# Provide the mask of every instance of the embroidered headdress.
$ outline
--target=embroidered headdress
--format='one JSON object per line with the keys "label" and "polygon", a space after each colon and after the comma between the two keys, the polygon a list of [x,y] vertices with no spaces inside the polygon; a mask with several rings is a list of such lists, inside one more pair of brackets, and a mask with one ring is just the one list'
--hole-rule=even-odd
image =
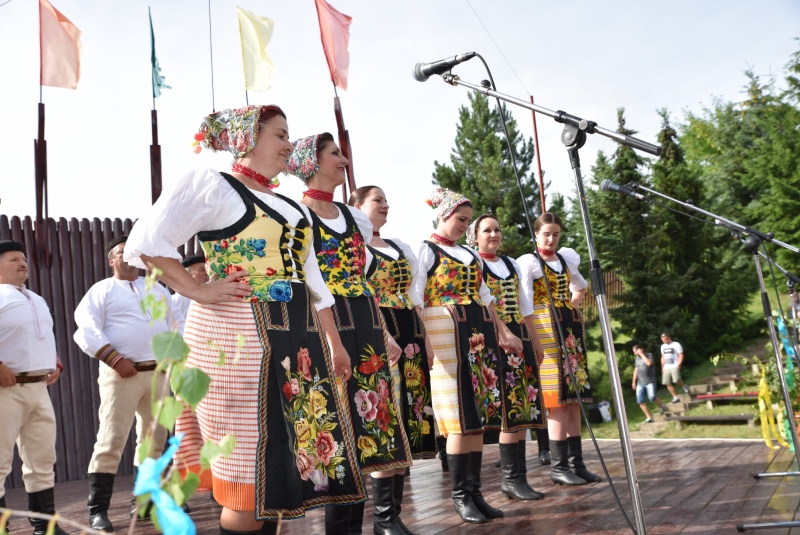
{"label": "embroidered headdress", "polygon": [[207,148],[214,151],[227,151],[237,158],[244,157],[257,143],[260,116],[268,108],[277,108],[277,106],[250,105],[240,108],[223,110],[206,116],[200,127],[198,137],[203,136],[199,141]]}
{"label": "embroidered headdress", "polygon": [[467,244],[471,247],[476,250],[478,249],[478,245],[477,234],[480,223],[485,219],[488,218],[497,220],[497,217],[493,214],[489,213],[485,213],[480,216],[474,219],[472,223],[470,224],[466,233],[466,238]]}
{"label": "embroidered headdress", "polygon": [[436,188],[427,202],[430,206],[436,209],[438,218],[445,222],[455,211],[459,206],[466,203],[470,203],[469,199],[462,195],[445,188]]}
{"label": "embroidered headdress", "polygon": [[286,173],[294,175],[306,182],[319,170],[319,166],[317,158],[317,146],[320,135],[312,135],[293,141],[294,149],[287,161]]}

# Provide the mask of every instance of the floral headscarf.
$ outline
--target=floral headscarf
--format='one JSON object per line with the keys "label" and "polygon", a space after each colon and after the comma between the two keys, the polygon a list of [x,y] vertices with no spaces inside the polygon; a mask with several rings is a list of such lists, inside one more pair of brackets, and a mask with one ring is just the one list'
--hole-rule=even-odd
{"label": "floral headscarf", "polygon": [[427,202],[430,206],[436,209],[438,218],[445,221],[452,215],[459,206],[466,203],[470,203],[469,199],[460,194],[445,188],[436,188]]}
{"label": "floral headscarf", "polygon": [[257,142],[260,115],[266,106],[256,105],[250,105],[240,108],[223,110],[207,116],[201,124],[199,132],[204,137],[201,141],[206,148],[215,151],[227,151],[237,158],[243,157],[254,148]]}
{"label": "floral headscarf", "polygon": [[297,140],[293,142],[294,150],[287,160],[286,173],[294,175],[306,182],[319,170],[319,166],[317,158],[317,146],[320,135],[312,135]]}
{"label": "floral headscarf", "polygon": [[472,223],[470,224],[466,233],[466,241],[469,246],[476,250],[478,249],[477,231],[480,224],[483,220],[488,218],[497,220],[496,215],[489,213],[485,213],[480,216],[474,219]]}

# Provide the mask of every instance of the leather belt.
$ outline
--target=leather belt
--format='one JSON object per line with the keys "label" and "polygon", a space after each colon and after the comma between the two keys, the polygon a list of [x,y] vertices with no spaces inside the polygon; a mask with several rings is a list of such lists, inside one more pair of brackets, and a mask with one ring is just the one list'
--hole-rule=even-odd
{"label": "leather belt", "polygon": [[145,362],[138,362],[134,363],[134,368],[138,371],[136,372],[152,371],[156,369],[157,365],[156,361],[147,361]]}
{"label": "leather belt", "polygon": [[15,375],[15,379],[17,384],[28,384],[42,382],[47,380],[48,375]]}

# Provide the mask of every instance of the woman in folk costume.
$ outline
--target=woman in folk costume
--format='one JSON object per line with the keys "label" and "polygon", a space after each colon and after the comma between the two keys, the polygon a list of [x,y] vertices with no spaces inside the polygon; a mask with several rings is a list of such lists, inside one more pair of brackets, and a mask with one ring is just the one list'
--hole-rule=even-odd
{"label": "woman in folk costume", "polygon": [[[193,412],[186,409],[177,422],[177,431],[186,433],[175,463],[180,470],[200,472],[200,449],[207,439],[217,443],[227,434],[236,435],[236,445],[229,458],[216,460],[201,476],[201,487],[212,488],[216,500],[222,507],[220,534],[276,532],[276,520],[302,517],[306,509],[332,504],[350,504],[365,501],[365,489],[357,462],[350,411],[339,403],[333,369],[349,378],[349,357],[341,344],[330,307],[335,302],[323,281],[311,249],[311,218],[306,207],[271,191],[291,152],[286,116],[278,106],[249,106],[207,115],[196,137],[210,150],[231,152],[235,158],[231,174],[203,168],[186,174],[171,193],[164,194],[132,230],[125,252],[126,260],[141,267],[154,266],[163,271],[162,281],[194,302],[186,322],[185,339],[191,350],[187,366],[200,368],[211,377],[209,392]],[[215,281],[201,285],[182,266],[176,248],[197,233]],[[227,363],[220,364],[220,350],[227,354]]]}
{"label": "woman in folk costume", "polygon": [[[430,366],[433,356],[421,317],[421,298],[413,299],[410,290],[413,280],[421,276],[417,259],[408,245],[398,239],[381,238],[380,231],[387,221],[389,206],[384,190],[376,186],[364,186],[352,192],[348,204],[361,210],[367,215],[373,226],[373,235],[368,246],[374,259],[368,269],[368,279],[374,291],[388,331],[403,351],[403,355],[392,369],[395,381],[395,391],[401,413],[400,417],[408,437],[413,459],[430,459],[436,456],[433,412],[431,404],[430,379]],[[407,533],[411,533],[399,518],[404,488],[405,470],[395,470],[393,497],[400,527]]]}
{"label": "woman in folk costume", "polygon": [[[314,222],[314,247],[322,277],[335,300],[333,309],[336,328],[351,360],[347,365],[353,376],[343,383],[342,395],[350,405],[361,473],[371,473],[375,512],[373,529],[376,534],[402,534],[392,500],[392,494],[395,471],[411,465],[411,453],[393,393],[393,380],[390,368],[401,356],[402,350],[387,332],[365,272],[372,257],[365,244],[372,238],[372,224],[362,211],[332,200],[334,190],[345,183],[345,169],[348,163],[329,133],[302,138],[294,142],[294,150],[287,165],[287,171],[301,178],[308,187],[301,202],[309,208]],[[363,504],[351,507],[329,507],[326,511],[326,531],[360,533],[363,516]]]}
{"label": "woman in folk costume", "polygon": [[467,232],[467,243],[477,250],[483,261],[483,279],[495,300],[495,308],[500,319],[514,335],[522,340],[523,352],[515,354],[503,352],[502,365],[503,428],[499,438],[500,461],[503,474],[501,490],[507,497],[522,500],[537,500],[545,497],[531,488],[527,480],[526,451],[526,430],[547,427],[540,394],[538,354],[542,353],[536,332],[525,325],[523,317],[533,315],[533,305],[529,295],[521,291],[521,272],[516,260],[496,253],[502,245],[502,233],[498,220],[492,214],[483,214],[472,223]]}
{"label": "woman in folk costume", "polygon": [[421,272],[427,275],[414,282],[413,291],[423,299],[423,319],[434,353],[431,381],[434,414],[440,433],[447,438],[446,448],[455,510],[466,523],[484,523],[489,518],[502,518],[503,512],[490,506],[480,493],[483,440],[483,431],[503,429],[503,401],[501,391],[501,358],[499,347],[513,354],[522,354],[522,342],[498,319],[493,297],[483,280],[481,260],[473,250],[455,243],[467,232],[473,210],[471,202],[464,196],[443,188],[437,188],[428,202],[437,212],[436,231],[416,250]]}
{"label": "woman in folk costume", "polygon": [[[588,283],[579,272],[580,257],[573,249],[565,248],[556,251],[563,226],[559,217],[551,213],[544,213],[535,221],[534,228],[539,256],[544,262],[544,269],[535,254],[525,254],[517,260],[522,272],[522,289],[534,302],[534,314],[524,318],[529,327],[534,323],[545,355],[540,370],[544,406],[548,411],[548,429],[550,438],[551,478],[556,484],[577,485],[601,481],[600,477],[587,470],[583,461],[581,437],[581,416],[579,401],[592,402],[592,398],[582,319],[579,309]],[[560,324],[568,355],[563,354],[557,329]],[[548,294],[548,286],[553,299],[552,310]],[[570,368],[577,384],[571,380]],[[553,312],[557,315],[558,323],[553,318]]]}

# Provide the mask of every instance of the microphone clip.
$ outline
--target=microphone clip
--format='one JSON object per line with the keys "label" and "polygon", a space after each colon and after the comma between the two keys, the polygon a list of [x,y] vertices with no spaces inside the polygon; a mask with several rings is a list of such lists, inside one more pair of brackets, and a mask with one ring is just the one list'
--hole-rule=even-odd
{"label": "microphone clip", "polygon": [[441,76],[445,83],[447,83],[451,85],[456,86],[460,78],[458,76],[448,72],[441,75]]}

